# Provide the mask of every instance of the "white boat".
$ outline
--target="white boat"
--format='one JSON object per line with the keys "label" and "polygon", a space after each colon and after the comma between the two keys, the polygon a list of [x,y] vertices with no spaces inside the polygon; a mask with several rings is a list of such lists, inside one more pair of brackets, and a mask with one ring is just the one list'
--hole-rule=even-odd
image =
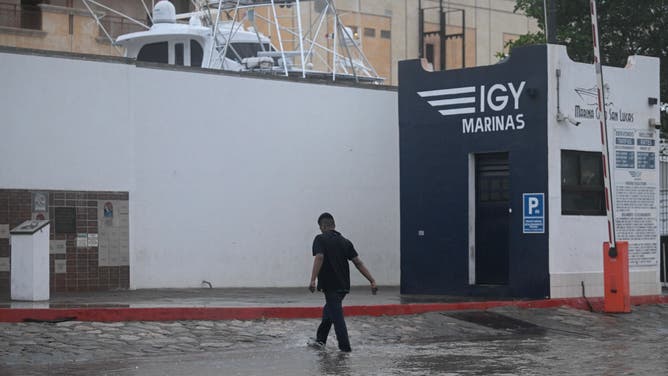
{"label": "white boat", "polygon": [[[379,77],[362,52],[359,40],[350,28],[343,25],[331,0],[320,0],[322,5],[317,21],[306,31],[301,18],[301,3],[305,0],[255,0],[193,1],[197,8],[191,13],[177,14],[173,5],[167,0],[156,2],[149,18],[151,26],[92,0],[82,0],[100,27],[115,45],[125,48],[125,56],[139,61],[216,69],[239,72],[257,72],[276,75],[382,84],[383,78]],[[100,15],[100,10],[124,17],[141,26],[147,30],[121,35],[115,41],[104,28]],[[286,17],[284,8],[292,8],[290,17],[296,20],[296,27],[289,29],[281,19]],[[140,0],[147,11],[148,7]]]}

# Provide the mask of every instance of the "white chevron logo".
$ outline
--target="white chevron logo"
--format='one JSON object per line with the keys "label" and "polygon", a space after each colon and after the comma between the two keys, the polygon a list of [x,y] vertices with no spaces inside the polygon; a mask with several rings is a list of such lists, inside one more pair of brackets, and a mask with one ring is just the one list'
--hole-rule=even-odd
{"label": "white chevron logo", "polygon": [[[476,86],[468,86],[466,87],[456,88],[426,91],[422,91],[417,93],[420,97],[424,98],[448,96],[456,96],[453,98],[434,100],[428,100],[427,103],[434,107],[448,107],[439,111],[443,116],[475,113],[476,109],[475,104],[476,96],[475,98]],[[456,106],[463,104],[473,104],[473,106],[461,107]]]}
{"label": "white chevron logo", "polygon": [[510,102],[509,92],[513,100],[513,106],[515,110],[519,110],[519,99],[527,81],[521,81],[517,88],[513,83],[501,84],[493,84],[488,90],[484,84],[478,87],[474,86],[469,86],[416,92],[422,98],[426,98],[429,105],[433,107],[439,108],[439,113],[444,116],[471,114],[478,112],[483,113],[488,109],[497,112],[504,110]]}

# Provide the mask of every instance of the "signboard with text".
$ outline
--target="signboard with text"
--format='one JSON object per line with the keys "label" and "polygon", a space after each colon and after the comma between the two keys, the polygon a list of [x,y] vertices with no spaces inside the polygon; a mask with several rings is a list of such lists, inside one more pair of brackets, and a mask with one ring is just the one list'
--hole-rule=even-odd
{"label": "signboard with text", "polygon": [[523,234],[542,234],[545,232],[544,195],[543,193],[523,193]]}

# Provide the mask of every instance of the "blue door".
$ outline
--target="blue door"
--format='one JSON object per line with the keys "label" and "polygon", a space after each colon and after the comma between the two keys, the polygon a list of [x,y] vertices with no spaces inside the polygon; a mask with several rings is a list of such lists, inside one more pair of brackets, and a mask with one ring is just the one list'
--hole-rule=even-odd
{"label": "blue door", "polygon": [[482,284],[503,285],[508,283],[509,245],[509,201],[510,197],[509,190],[510,186],[509,175],[508,153],[476,154],[475,164],[476,174],[475,185],[476,189],[475,216],[475,277],[476,284]]}

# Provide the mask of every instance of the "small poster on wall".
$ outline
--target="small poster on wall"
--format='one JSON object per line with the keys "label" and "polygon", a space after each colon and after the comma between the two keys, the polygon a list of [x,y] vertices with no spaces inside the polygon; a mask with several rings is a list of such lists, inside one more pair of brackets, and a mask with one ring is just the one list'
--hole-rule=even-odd
{"label": "small poster on wall", "polygon": [[32,192],[32,212],[48,212],[48,194],[45,192]]}
{"label": "small poster on wall", "polygon": [[79,233],[81,234],[77,234],[77,239],[76,244],[77,248],[85,248],[88,246],[87,239],[87,234],[83,233]]}
{"label": "small poster on wall", "polygon": [[98,218],[101,225],[98,230],[97,239],[88,239],[89,245],[92,240],[98,247],[98,264],[101,266],[120,266],[129,265],[129,205],[127,201],[123,200],[100,200],[98,203]]}

